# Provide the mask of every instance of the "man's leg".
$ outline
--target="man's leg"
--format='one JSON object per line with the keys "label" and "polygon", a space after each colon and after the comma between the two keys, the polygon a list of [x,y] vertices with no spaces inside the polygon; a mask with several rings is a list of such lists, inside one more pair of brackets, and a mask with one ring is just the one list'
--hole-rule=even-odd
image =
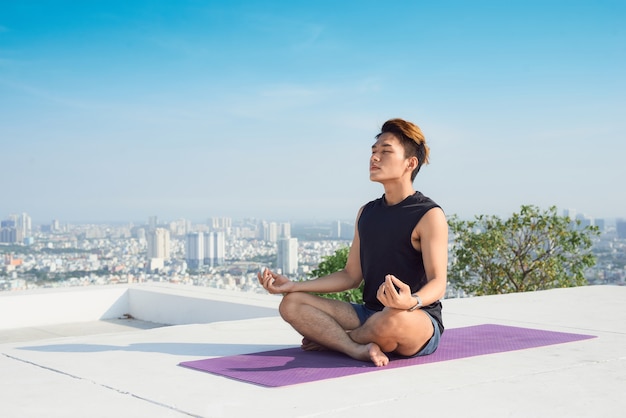
{"label": "man's leg", "polygon": [[281,316],[297,331],[305,338],[331,350],[342,352],[358,360],[371,361],[378,366],[382,366],[388,364],[388,359],[380,349],[373,341],[361,342],[354,341],[348,332],[357,329],[360,325],[359,318],[350,303],[324,298],[306,293],[294,292],[284,296],[279,309]]}
{"label": "man's leg", "polygon": [[417,353],[432,338],[434,331],[433,324],[428,314],[420,310],[410,312],[403,310],[386,308],[382,311],[375,313],[366,321],[364,325],[353,330],[350,334],[350,338],[356,342],[362,344],[373,342],[377,344],[384,353],[394,352],[405,356],[411,356]]}

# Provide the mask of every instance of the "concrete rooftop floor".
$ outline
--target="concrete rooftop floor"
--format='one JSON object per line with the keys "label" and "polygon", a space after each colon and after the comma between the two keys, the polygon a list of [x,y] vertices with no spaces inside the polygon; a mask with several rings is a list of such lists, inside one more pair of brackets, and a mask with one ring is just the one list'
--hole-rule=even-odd
{"label": "concrete rooftop floor", "polygon": [[[266,388],[177,366],[183,361],[298,346],[300,337],[276,315],[266,317],[201,324],[166,326],[125,319],[26,328],[0,331],[0,416],[5,417],[220,417],[386,417],[393,416],[486,417],[626,417],[626,287],[591,286],[527,293],[444,300],[444,321],[447,329],[489,323],[594,335],[599,338],[570,343],[387,370],[279,388]],[[245,304],[245,293],[239,296]]]}

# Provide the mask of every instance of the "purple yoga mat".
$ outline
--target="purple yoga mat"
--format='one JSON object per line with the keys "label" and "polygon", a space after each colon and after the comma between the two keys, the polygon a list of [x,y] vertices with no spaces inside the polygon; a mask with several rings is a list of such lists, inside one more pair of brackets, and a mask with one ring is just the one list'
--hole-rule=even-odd
{"label": "purple yoga mat", "polygon": [[179,365],[267,387],[278,387],[362,373],[463,358],[570,342],[594,338],[594,336],[489,324],[480,325],[446,330],[442,336],[439,347],[435,353],[427,356],[408,358],[392,358],[387,366],[379,368],[368,362],[357,361],[340,353],[328,351],[316,352],[302,351],[300,347],[184,362]]}

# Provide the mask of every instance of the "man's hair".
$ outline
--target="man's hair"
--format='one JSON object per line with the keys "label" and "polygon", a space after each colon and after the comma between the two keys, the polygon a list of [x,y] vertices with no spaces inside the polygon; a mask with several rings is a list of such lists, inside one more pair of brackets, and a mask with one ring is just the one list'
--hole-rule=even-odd
{"label": "man's hair", "polygon": [[376,137],[377,139],[384,133],[392,133],[400,140],[405,152],[405,158],[416,157],[418,160],[418,164],[411,174],[411,181],[413,181],[423,164],[428,164],[430,151],[423,134],[421,130],[417,125],[399,118],[387,120],[382,126],[381,131]]}

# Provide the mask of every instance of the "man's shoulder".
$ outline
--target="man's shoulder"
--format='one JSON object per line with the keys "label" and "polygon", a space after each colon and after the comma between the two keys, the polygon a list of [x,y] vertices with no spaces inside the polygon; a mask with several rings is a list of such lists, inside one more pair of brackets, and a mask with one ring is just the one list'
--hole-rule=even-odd
{"label": "man's shoulder", "polygon": [[410,197],[415,201],[424,204],[431,204],[435,206],[439,206],[433,199],[425,195],[421,192],[420,191],[416,191],[416,193]]}
{"label": "man's shoulder", "polygon": [[373,206],[378,205],[384,202],[384,195],[375,199],[371,200],[362,206],[362,209],[368,208]]}
{"label": "man's shoulder", "polygon": [[434,200],[418,191],[413,195],[406,201],[406,207],[413,208],[415,213],[419,215],[420,218],[427,212],[434,208],[441,208],[441,206],[436,202]]}
{"label": "man's shoulder", "polygon": [[428,229],[432,231],[435,230],[443,230],[447,231],[448,226],[447,223],[447,219],[444,212],[440,206],[436,205],[426,210],[420,218],[415,227],[414,232],[421,236],[420,231]]}

